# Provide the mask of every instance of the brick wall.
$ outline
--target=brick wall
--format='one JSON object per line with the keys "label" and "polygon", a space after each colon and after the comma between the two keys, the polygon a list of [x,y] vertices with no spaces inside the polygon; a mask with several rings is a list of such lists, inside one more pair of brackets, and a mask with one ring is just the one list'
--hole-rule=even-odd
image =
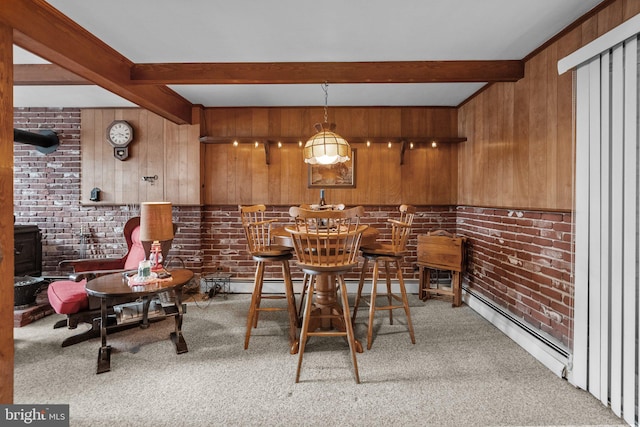
{"label": "brick wall", "polygon": [[[41,129],[51,129],[58,134],[60,145],[54,153],[42,154],[34,146],[14,142],[14,212],[16,224],[38,225],[42,234],[43,252],[43,275],[57,276],[66,273],[58,270],[58,263],[65,259],[76,259],[82,257],[120,257],[126,253],[126,245],[122,233],[123,226],[128,218],[139,215],[139,205],[85,207],[80,204],[81,151],[80,146],[80,109],[54,108],[15,108],[14,113],[14,128],[35,132]],[[180,228],[174,242],[171,254],[184,260],[187,266],[198,273],[202,267],[202,252],[200,247],[201,211],[199,207],[174,207],[174,220]],[[88,235],[83,243],[82,234]]]}
{"label": "brick wall", "polygon": [[[413,235],[409,242],[409,253],[403,264],[405,278],[418,278],[415,270],[417,235],[436,229],[443,229],[468,237],[469,255],[465,284],[527,322],[569,346],[573,314],[571,214],[565,213],[499,210],[487,208],[418,206]],[[38,152],[34,147],[18,143],[14,144],[14,211],[17,224],[37,224],[43,234],[43,270],[45,275],[59,275],[58,262],[64,259],[75,259],[81,256],[96,257],[122,256],[126,250],[121,228],[128,218],[139,214],[139,205],[83,207],[80,203],[81,154],[80,149],[80,109],[31,108],[15,110],[15,128],[32,131],[44,128],[57,131],[61,144],[56,152],[46,155]],[[172,255],[181,259],[197,274],[206,274],[221,269],[232,273],[234,278],[251,280],[256,266],[248,253],[237,206],[176,207],[172,213],[179,228],[172,249]],[[389,239],[386,220],[398,208],[394,206],[366,206],[367,216],[364,222],[382,230],[381,239]],[[283,224],[289,221],[288,206],[274,206],[269,208],[269,217],[279,219]],[[267,270],[266,277],[278,277],[281,273],[274,267]],[[347,278],[356,279],[359,271],[353,271]],[[89,235],[84,245],[81,240],[82,232]],[[294,277],[299,278],[302,274],[294,268]]]}
{"label": "brick wall", "polygon": [[459,207],[457,211],[457,232],[468,238],[468,251],[467,270],[464,280],[472,291],[478,292],[536,328],[554,337],[570,349],[571,343],[573,312],[573,300],[572,263],[573,250],[572,217],[570,213],[530,211],[517,211],[470,207]]}
{"label": "brick wall", "polygon": [[[232,272],[234,278],[252,279],[255,272],[255,263],[248,252],[247,243],[245,239],[237,206],[209,206],[205,208],[205,225],[203,229],[202,243],[204,256],[204,272],[214,271],[219,267],[224,271]],[[417,207],[418,211],[414,220],[414,226],[412,236],[408,242],[409,253],[405,258],[402,265],[405,278],[418,278],[417,274],[414,270],[416,259],[417,235],[436,229],[445,229],[451,232],[455,231],[456,212],[454,207]],[[387,218],[397,215],[397,207],[365,206],[367,214],[362,223],[374,226],[380,230],[379,240],[390,240],[390,230],[387,224]],[[290,206],[269,206],[266,218],[279,220],[273,226],[284,226],[290,222],[288,210]],[[265,274],[265,278],[281,277],[280,268],[276,265],[268,265]],[[359,273],[359,269],[345,275],[347,279],[356,279]],[[302,278],[302,272],[294,268],[292,272],[294,278]]]}

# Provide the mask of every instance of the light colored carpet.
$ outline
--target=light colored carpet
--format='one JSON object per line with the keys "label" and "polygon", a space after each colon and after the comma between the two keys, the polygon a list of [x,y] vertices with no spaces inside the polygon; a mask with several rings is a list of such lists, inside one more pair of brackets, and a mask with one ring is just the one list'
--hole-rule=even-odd
{"label": "light colored carpet", "polygon": [[[434,300],[423,303],[414,296],[410,299],[417,344],[410,342],[403,313],[397,310],[393,327],[383,313],[377,314],[373,348],[357,356],[362,384],[355,383],[346,342],[340,338],[311,337],[305,353],[300,384],[294,384],[297,355],[288,354],[286,313],[265,313],[246,351],[242,349],[249,295],[230,295],[226,301],[219,296],[210,301],[190,302],[182,329],[190,352],[177,356],[169,336],[175,322],[171,319],[152,324],[148,330],[134,329],[109,336],[113,348],[110,373],[95,375],[99,338],[66,348],[59,347],[63,338],[78,331],[51,328],[60,315],[52,315],[15,331],[15,404],[70,403],[71,426],[294,426],[370,425],[437,426],[621,425],[625,424],[592,396],[557,377],[468,307],[452,308],[449,302]],[[366,312],[360,312],[355,333],[366,349]]]}

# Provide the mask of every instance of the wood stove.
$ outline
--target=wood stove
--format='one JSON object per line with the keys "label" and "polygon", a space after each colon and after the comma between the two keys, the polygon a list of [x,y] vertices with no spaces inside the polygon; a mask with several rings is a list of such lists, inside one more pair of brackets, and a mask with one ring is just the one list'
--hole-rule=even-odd
{"label": "wood stove", "polygon": [[40,276],[42,273],[42,249],[41,234],[37,225],[14,225],[14,276]]}

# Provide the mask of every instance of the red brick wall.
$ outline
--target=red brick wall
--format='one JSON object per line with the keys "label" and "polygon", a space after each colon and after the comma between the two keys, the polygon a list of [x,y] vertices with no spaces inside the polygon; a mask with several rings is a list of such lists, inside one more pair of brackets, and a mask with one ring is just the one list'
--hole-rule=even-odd
{"label": "red brick wall", "polygon": [[[215,271],[218,266],[224,271],[232,272],[233,277],[252,279],[255,272],[255,264],[248,252],[247,244],[241,224],[237,206],[207,206],[205,210],[204,230],[202,238],[205,272]],[[417,274],[414,270],[416,258],[417,235],[436,229],[445,229],[452,232],[455,230],[455,220],[456,212],[454,207],[417,207],[418,211],[414,220],[413,236],[408,241],[409,255],[405,257],[403,264],[403,271],[406,278],[418,278]],[[380,240],[390,240],[390,230],[386,223],[388,218],[396,214],[398,207],[365,206],[367,214],[362,223],[374,226],[380,230]],[[289,206],[270,206],[267,212],[267,218],[279,220],[274,226],[283,226],[291,222],[288,212]],[[278,266],[267,266],[265,277],[281,277],[281,272]],[[359,269],[347,274],[347,279],[353,279],[358,277]],[[297,278],[302,278],[302,273],[294,268],[291,273]]]}
{"label": "red brick wall", "polygon": [[[405,278],[418,278],[415,270],[417,235],[436,229],[444,229],[469,238],[469,255],[465,284],[532,325],[569,345],[573,306],[571,277],[572,259],[571,215],[567,213],[512,211],[471,207],[441,207],[419,206],[415,220],[413,236],[409,241],[410,252],[403,264]],[[43,270],[45,275],[59,275],[58,262],[64,259],[76,259],[84,251],[87,257],[122,256],[126,250],[121,228],[127,219],[140,213],[138,205],[85,207],[80,204],[80,109],[32,109],[15,109],[15,127],[24,130],[52,129],[58,133],[61,143],[57,151],[47,155],[39,153],[34,147],[18,143],[14,144],[14,210],[17,224],[38,224],[43,236]],[[174,221],[180,226],[172,247],[172,256],[181,258],[195,272],[204,274],[221,269],[232,273],[234,278],[251,279],[254,273],[254,263],[248,253],[236,206],[174,207]],[[388,238],[386,220],[398,208],[394,206],[366,206],[367,216],[365,222],[382,230],[381,238]],[[269,216],[288,223],[288,206],[270,206]],[[280,272],[275,268],[267,270],[267,277],[278,277]],[[91,235],[82,247],[80,236],[82,231]],[[354,271],[347,278],[357,278],[358,271]],[[293,275],[300,276],[298,270],[292,269]]]}
{"label": "red brick wall", "polygon": [[572,281],[573,251],[572,217],[570,213],[506,210],[470,207],[457,207],[457,233],[468,238],[468,251],[467,270],[464,280],[470,290],[480,293],[523,320],[554,337],[570,348],[573,316],[573,285]]}

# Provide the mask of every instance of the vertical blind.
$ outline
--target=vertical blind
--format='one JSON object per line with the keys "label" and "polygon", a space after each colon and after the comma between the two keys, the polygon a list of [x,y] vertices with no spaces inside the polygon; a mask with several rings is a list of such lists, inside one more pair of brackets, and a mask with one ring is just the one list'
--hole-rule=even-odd
{"label": "vertical blind", "polygon": [[575,257],[575,285],[573,357],[570,379],[576,386],[586,389],[631,425],[638,425],[637,401],[640,400],[638,326],[640,310],[639,275],[639,227],[640,209],[638,193],[639,172],[638,159],[638,36],[636,35],[611,47],[578,66],[576,74],[576,92]]}

